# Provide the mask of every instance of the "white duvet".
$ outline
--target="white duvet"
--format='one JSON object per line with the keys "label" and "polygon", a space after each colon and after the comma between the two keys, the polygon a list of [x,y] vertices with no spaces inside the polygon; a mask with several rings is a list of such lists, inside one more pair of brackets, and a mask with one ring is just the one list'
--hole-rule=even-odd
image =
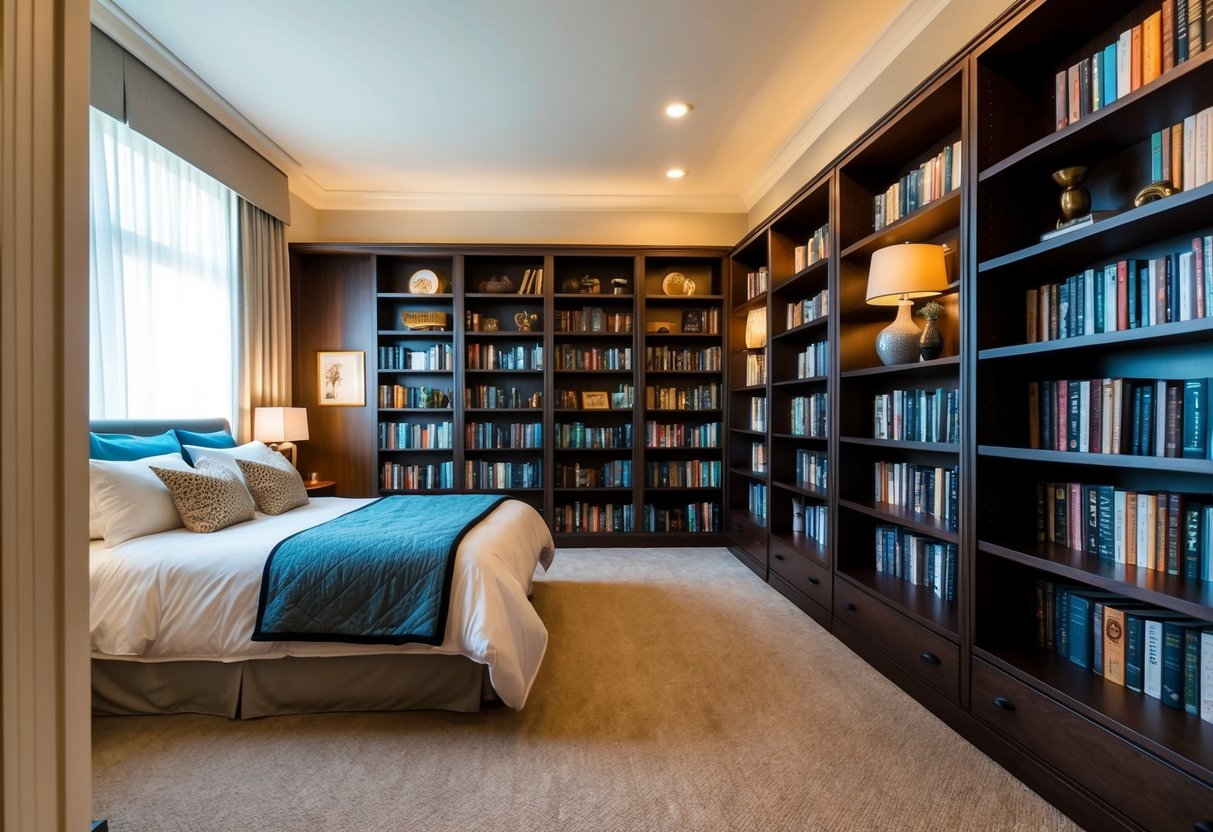
{"label": "white duvet", "polygon": [[299,656],[330,656],[396,653],[460,654],[487,666],[494,690],[505,705],[523,707],[546,650],[547,630],[527,598],[538,562],[549,566],[554,543],[539,513],[523,502],[508,499],[466,535],[458,548],[445,636],[442,645],[364,645],[335,642],[251,642],[265,558],[278,540],[372,502],[365,499],[315,498],[308,505],[276,517],[257,514],[256,519],[208,535],[180,529],[136,538],[109,549],[95,540],[90,550],[91,626],[93,657],[145,661],[196,660],[234,661]]}

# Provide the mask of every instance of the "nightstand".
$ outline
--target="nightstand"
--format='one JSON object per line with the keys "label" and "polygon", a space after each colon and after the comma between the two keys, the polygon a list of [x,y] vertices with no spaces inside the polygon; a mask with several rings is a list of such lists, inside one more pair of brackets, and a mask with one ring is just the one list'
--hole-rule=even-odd
{"label": "nightstand", "polygon": [[320,480],[314,481],[304,480],[304,484],[309,497],[324,497],[336,495],[336,482],[328,480]]}

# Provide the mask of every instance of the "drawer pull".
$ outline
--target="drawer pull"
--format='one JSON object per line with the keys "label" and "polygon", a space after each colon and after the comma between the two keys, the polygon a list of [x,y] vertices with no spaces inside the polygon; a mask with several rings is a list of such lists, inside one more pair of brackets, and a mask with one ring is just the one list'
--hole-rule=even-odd
{"label": "drawer pull", "polygon": [[813,577],[808,577],[807,582],[815,586],[820,584],[820,579]]}
{"label": "drawer pull", "polygon": [[941,664],[940,658],[935,654],[929,651],[924,651],[920,656],[920,658],[924,663],[937,666]]}
{"label": "drawer pull", "polygon": [[784,555],[776,553],[772,556],[777,560],[782,561],[785,559]]}
{"label": "drawer pull", "polygon": [[843,605],[844,609],[851,611],[857,611],[857,606],[852,602],[845,602]]}
{"label": "drawer pull", "polygon": [[1016,708],[1013,702],[1006,698],[1001,696],[993,697],[993,703],[998,709],[1009,712],[1014,712]]}
{"label": "drawer pull", "polygon": [[1213,832],[1213,819],[1207,819],[1195,822],[1193,825],[1194,832]]}

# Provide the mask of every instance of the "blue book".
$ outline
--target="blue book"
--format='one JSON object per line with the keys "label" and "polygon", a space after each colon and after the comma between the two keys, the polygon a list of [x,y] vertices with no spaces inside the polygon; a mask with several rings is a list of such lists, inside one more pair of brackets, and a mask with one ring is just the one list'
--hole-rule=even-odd
{"label": "blue book", "polygon": [[1163,624],[1162,677],[1162,703],[1168,707],[1185,710],[1185,670],[1186,632],[1190,629],[1200,630],[1208,626],[1203,622],[1183,620],[1179,621],[1165,620]]}
{"label": "blue book", "polygon": [[1092,487],[1097,496],[1097,547],[1095,552],[1101,559],[1111,561],[1115,559],[1115,527],[1114,508],[1115,490],[1112,485],[1097,485]]}
{"label": "blue book", "polygon": [[1103,676],[1103,609],[1104,605],[1102,601],[1096,601],[1093,605],[1093,611],[1092,632],[1094,636],[1093,640],[1091,670],[1098,676]]}
{"label": "blue book", "polygon": [[1054,600],[1056,607],[1054,618],[1055,632],[1054,639],[1056,652],[1060,655],[1069,658],[1069,603],[1071,587],[1057,586]]}
{"label": "blue book", "polygon": [[1186,379],[1183,384],[1182,443],[1181,457],[1192,459],[1206,459],[1208,455],[1208,414],[1207,410],[1209,388],[1207,379]]}
{"label": "blue book", "polygon": [[1103,271],[1087,270],[1087,280],[1091,288],[1091,294],[1093,306],[1093,333],[1099,334],[1106,331],[1105,310],[1106,299],[1105,294],[1106,282]]}
{"label": "blue book", "polygon": [[[1069,661],[1086,669],[1091,669],[1095,650],[1095,635],[1101,631],[1095,627],[1095,607],[1118,597],[1113,593],[1089,590],[1069,590],[1068,595],[1068,604],[1067,635],[1068,647],[1066,655]],[[1102,660],[1102,650],[1099,658]]]}
{"label": "blue book", "polygon": [[1107,106],[1117,100],[1117,43],[1111,43],[1103,51],[1103,59],[1101,80],[1103,84],[1103,106]]}
{"label": "blue book", "polygon": [[1184,671],[1184,708],[1187,713],[1199,716],[1201,711],[1201,670],[1200,666],[1201,658],[1201,632],[1209,632],[1213,630],[1206,625],[1198,624],[1185,630]]}

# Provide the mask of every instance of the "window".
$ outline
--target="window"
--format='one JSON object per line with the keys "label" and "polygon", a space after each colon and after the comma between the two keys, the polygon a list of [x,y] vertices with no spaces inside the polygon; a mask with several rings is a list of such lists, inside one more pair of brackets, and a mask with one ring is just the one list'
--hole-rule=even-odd
{"label": "window", "polygon": [[90,111],[91,234],[90,349],[90,414],[92,418],[160,418],[225,416],[235,425],[237,365],[236,345],[238,299],[237,198],[226,186],[100,111]]}

